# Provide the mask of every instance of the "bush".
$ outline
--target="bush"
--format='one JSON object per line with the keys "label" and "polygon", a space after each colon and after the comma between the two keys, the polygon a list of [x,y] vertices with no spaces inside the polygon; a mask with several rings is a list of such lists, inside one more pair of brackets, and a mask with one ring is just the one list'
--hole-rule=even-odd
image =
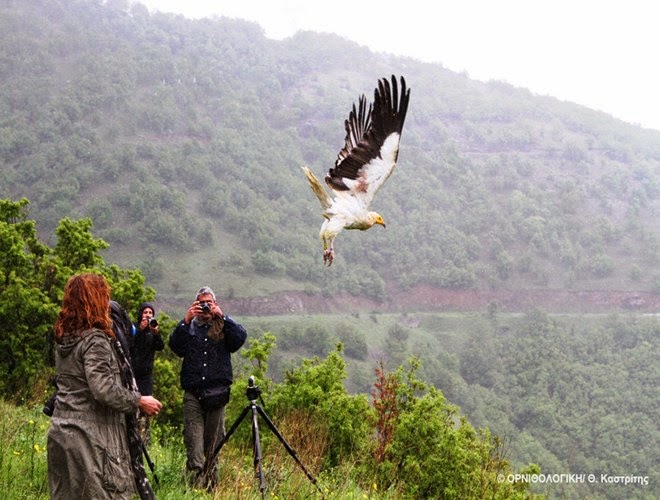
{"label": "bush", "polygon": [[477,432],[458,412],[459,408],[446,401],[441,391],[428,386],[416,377],[419,361],[412,359],[407,374],[401,367],[394,373],[386,374],[381,366],[377,371],[378,380],[374,394],[374,405],[377,415],[377,436],[373,462],[367,465],[366,476],[375,478],[379,488],[387,490],[395,488],[406,498],[515,498],[518,493],[525,497],[526,485],[514,484],[504,484],[497,480],[498,474],[508,474],[510,470],[509,463],[504,459],[500,440],[486,431]]}
{"label": "bush", "polygon": [[612,274],[614,270],[614,263],[611,258],[605,255],[596,255],[591,261],[590,266],[590,270],[593,275],[598,278],[604,278]]}
{"label": "bush", "polygon": [[284,383],[277,387],[272,399],[271,406],[280,418],[302,411],[308,412],[311,427],[317,427],[327,430],[329,440],[324,465],[329,468],[338,465],[341,460],[346,460],[353,456],[362,456],[367,452],[370,432],[369,422],[372,421],[373,414],[365,395],[348,395],[343,383],[347,376],[345,362],[341,356],[341,348],[339,347],[322,362],[318,357],[311,360],[303,360],[302,365],[286,374]]}

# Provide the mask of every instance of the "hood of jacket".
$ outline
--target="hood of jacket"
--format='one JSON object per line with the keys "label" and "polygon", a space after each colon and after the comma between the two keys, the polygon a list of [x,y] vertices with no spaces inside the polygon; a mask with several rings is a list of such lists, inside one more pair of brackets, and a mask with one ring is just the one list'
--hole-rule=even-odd
{"label": "hood of jacket", "polygon": [[136,319],[136,324],[140,324],[142,317],[143,312],[146,308],[150,308],[153,312],[155,317],[156,313],[156,309],[153,303],[149,302],[144,302],[139,306]]}
{"label": "hood of jacket", "polygon": [[95,331],[98,331],[102,333],[101,330],[89,329],[91,330],[86,330],[80,333],[75,333],[67,334],[62,337],[62,343],[55,346],[59,354],[63,357],[67,357],[84,338]]}

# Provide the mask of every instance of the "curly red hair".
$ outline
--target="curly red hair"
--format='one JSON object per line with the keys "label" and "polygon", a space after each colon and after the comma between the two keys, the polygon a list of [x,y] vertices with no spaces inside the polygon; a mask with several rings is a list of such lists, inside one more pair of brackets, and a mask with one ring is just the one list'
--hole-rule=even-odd
{"label": "curly red hair", "polygon": [[64,336],[72,334],[81,335],[83,331],[95,328],[102,330],[110,337],[115,337],[109,312],[110,286],[103,276],[90,273],[84,273],[70,277],[65,286],[63,303],[54,327],[56,343],[61,343]]}

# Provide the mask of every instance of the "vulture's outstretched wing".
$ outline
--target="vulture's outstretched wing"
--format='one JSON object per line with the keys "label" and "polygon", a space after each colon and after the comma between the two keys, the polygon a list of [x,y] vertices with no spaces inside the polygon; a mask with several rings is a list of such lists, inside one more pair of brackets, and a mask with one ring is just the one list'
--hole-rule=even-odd
{"label": "vulture's outstretched wing", "polygon": [[406,87],[406,81],[402,76],[400,94],[396,78],[392,75],[391,83],[386,79],[380,79],[374,93],[374,103],[367,108],[366,98],[361,95],[357,110],[355,104],[345,123],[346,136],[344,148],[339,152],[334,168],[330,169],[325,179],[328,186],[336,192],[348,191],[359,199],[366,210],[372,200],[374,195],[391,174],[398,158],[399,142],[408,107],[410,91]]}

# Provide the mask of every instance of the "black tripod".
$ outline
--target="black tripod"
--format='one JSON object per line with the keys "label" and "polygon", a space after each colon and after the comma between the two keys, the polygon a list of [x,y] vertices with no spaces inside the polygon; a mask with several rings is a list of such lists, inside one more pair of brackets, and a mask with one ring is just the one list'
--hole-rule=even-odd
{"label": "black tripod", "polygon": [[316,480],[307,470],[298,458],[296,453],[282,436],[265,412],[256,402],[261,395],[261,390],[255,385],[253,376],[250,376],[248,382],[246,393],[249,403],[216,447],[207,457],[202,472],[202,477],[207,477],[213,469],[215,460],[222,447],[229,439],[249,412],[251,411],[252,415],[252,430],[255,472],[259,479],[262,498],[265,498],[266,484],[262,466],[262,457],[257,414],[260,415],[264,420],[269,428],[275,435],[283,445],[289,454],[296,462],[305,474],[321,493],[323,492],[318,485]]}

